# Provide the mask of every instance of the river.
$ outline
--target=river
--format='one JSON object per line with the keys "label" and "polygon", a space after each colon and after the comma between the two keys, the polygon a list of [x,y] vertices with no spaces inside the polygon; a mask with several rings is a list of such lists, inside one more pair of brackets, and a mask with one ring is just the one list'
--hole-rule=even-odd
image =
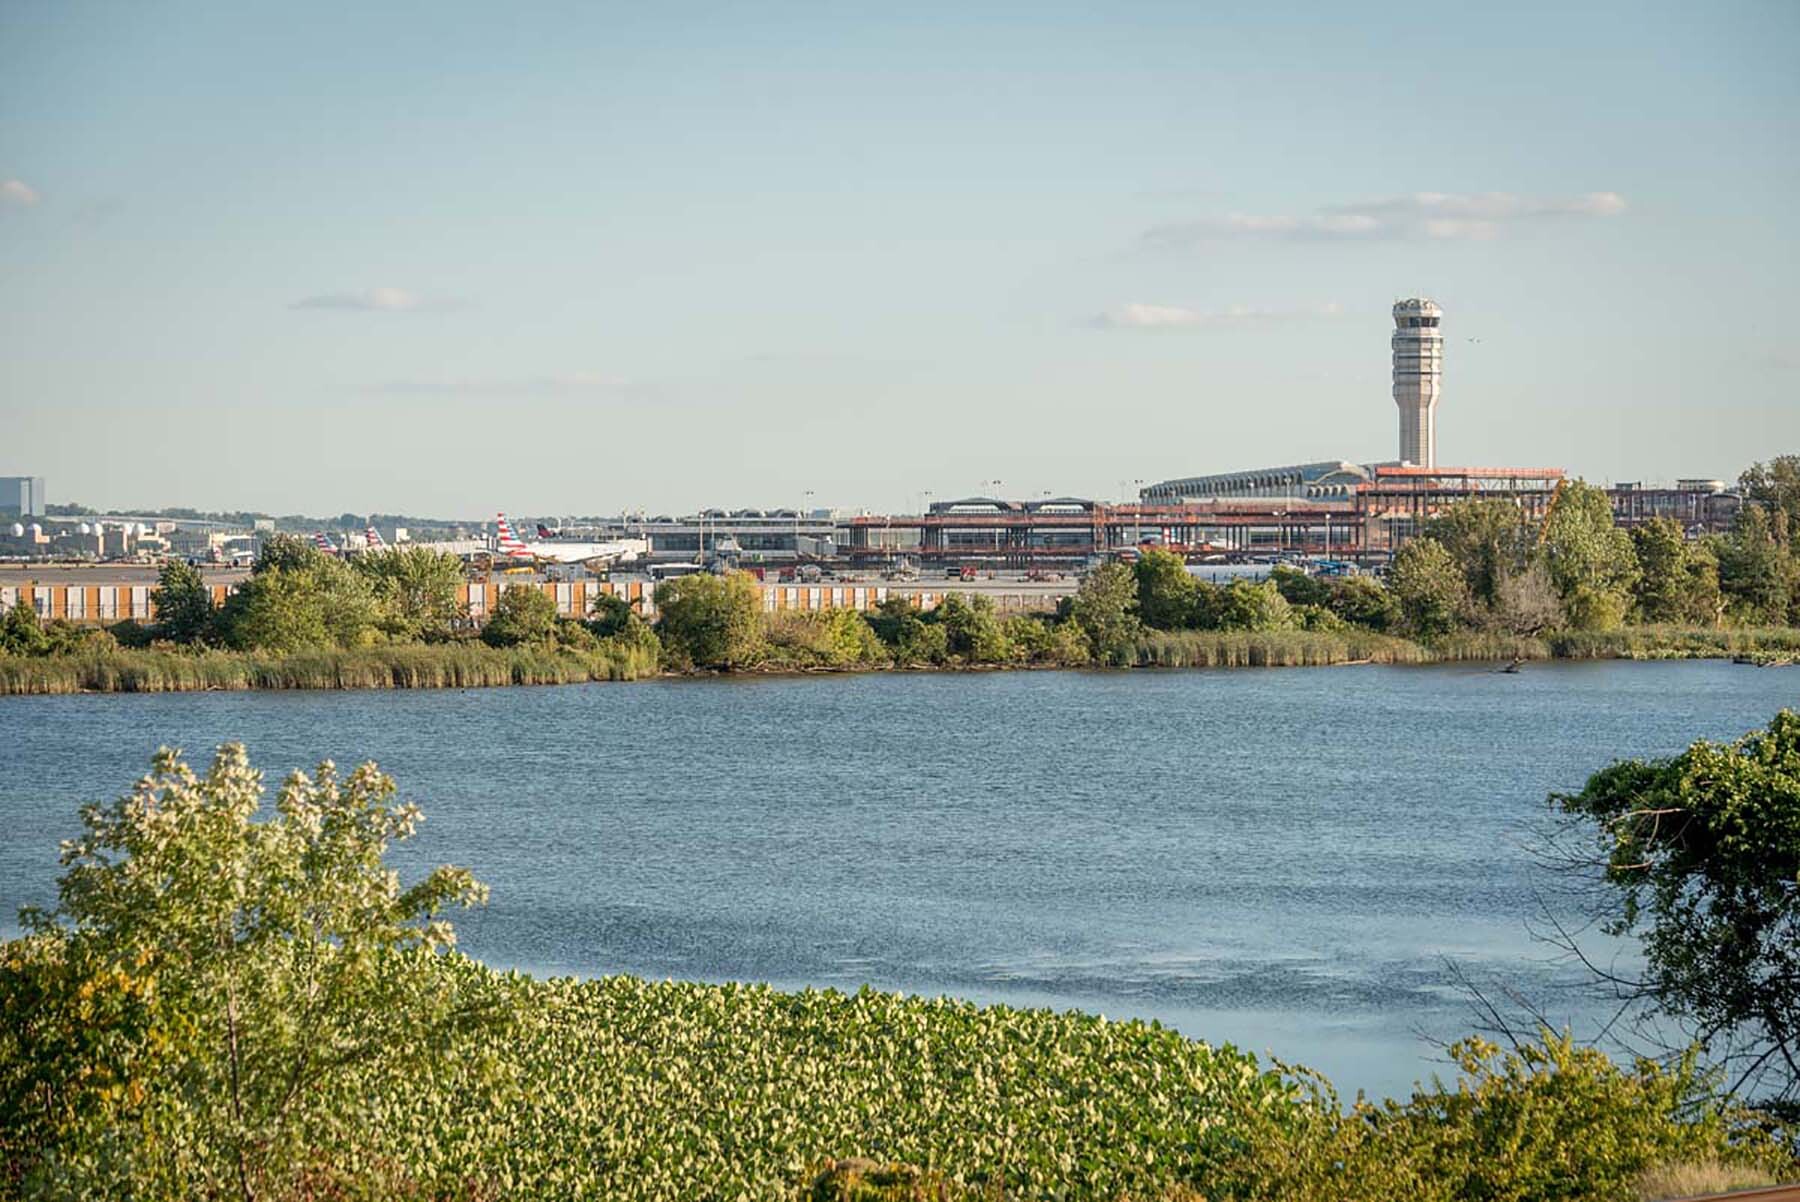
{"label": "river", "polygon": [[1527,928],[1554,885],[1528,852],[1544,824],[1545,799],[1618,756],[1674,753],[1696,737],[1732,738],[1800,700],[1800,673],[1709,662],[1531,664],[1517,676],[1471,666],[1108,673],[1032,672],[727,679],[471,691],[240,693],[0,698],[0,930],[15,934],[17,905],[53,901],[57,841],[76,833],[78,804],[124,793],[162,742],[204,759],[218,742],[240,738],[273,780],[295,766],[376,758],[428,816],[402,863],[465,862],[492,886],[492,904],[458,919],[464,949],[490,963],[542,973],[605,973],[895,989],[1158,1018],[1190,1035],[1320,1067],[1344,1089],[1393,1094],[1442,1066],[1430,1038],[1455,1037],[1473,1021],[1448,964],[1518,983],[1581,1031],[1598,1011],[1565,992]]}

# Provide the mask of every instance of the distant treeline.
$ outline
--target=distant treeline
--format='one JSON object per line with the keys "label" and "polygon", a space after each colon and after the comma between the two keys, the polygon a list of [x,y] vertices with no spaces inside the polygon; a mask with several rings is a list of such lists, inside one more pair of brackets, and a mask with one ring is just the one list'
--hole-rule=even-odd
{"label": "distant treeline", "polygon": [[1175,553],[1150,549],[1134,563],[1097,566],[1054,613],[1002,617],[987,596],[952,593],[929,612],[894,597],[870,611],[764,612],[761,590],[749,574],[694,575],[660,585],[655,625],[619,596],[600,595],[584,619],[562,619],[544,590],[524,585],[505,589],[478,632],[457,598],[463,570],[456,558],[420,547],[381,550],[343,561],[289,534],[267,539],[249,578],[218,607],[195,568],[166,564],[153,598],[157,620],[95,630],[41,619],[23,602],[0,621],[0,689],[395,686],[627,678],[660,672],[1010,666],[1241,666],[1545,656],[1791,654],[1800,642],[1800,567],[1790,535],[1800,517],[1800,457],[1785,456],[1745,474],[1747,501],[1730,533],[1689,542],[1677,522],[1661,517],[1628,532],[1616,526],[1604,491],[1577,481],[1566,487],[1541,523],[1505,499],[1471,499],[1450,507],[1401,549],[1384,581],[1365,575],[1322,578],[1277,566],[1266,581],[1216,585],[1197,579]]}

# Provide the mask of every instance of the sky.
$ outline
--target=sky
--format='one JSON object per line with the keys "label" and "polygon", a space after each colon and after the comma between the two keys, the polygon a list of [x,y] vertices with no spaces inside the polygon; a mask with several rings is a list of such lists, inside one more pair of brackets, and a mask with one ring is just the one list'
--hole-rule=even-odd
{"label": "sky", "polygon": [[1388,342],[1394,299],[1427,294],[1446,309],[1440,463],[1566,467],[1596,482],[1735,475],[1749,462],[1800,449],[1800,6],[1790,0],[1426,5],[977,4],[215,3],[0,0],[0,474],[45,475],[52,499],[100,506],[477,516],[801,505],[896,510],[967,494],[1119,496],[1155,479],[1320,459],[1391,460],[1397,452]]}

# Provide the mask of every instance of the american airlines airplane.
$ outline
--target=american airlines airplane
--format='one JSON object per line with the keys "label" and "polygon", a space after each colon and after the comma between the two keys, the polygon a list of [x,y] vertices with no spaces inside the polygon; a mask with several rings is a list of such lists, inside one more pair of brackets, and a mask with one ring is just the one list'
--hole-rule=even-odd
{"label": "american airlines airplane", "polygon": [[568,564],[605,564],[630,562],[649,552],[649,542],[644,539],[625,539],[602,542],[579,542],[554,539],[523,542],[517,537],[505,515],[501,513],[497,517],[499,552],[507,558],[521,562]]}

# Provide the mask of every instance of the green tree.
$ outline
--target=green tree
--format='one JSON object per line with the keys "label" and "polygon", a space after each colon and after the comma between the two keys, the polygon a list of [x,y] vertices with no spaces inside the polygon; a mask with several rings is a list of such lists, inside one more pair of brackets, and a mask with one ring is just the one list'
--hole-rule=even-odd
{"label": "green tree", "polygon": [[1682,621],[1704,625],[1717,625],[1723,618],[1725,603],[1721,589],[1720,566],[1714,538],[1689,544],[1686,550],[1684,566],[1685,582],[1682,597]]}
{"label": "green tree", "polygon": [[1571,627],[1583,630],[1606,630],[1620,626],[1628,612],[1639,571],[1631,537],[1614,523],[1610,499],[1604,491],[1579,480],[1567,484],[1545,525],[1543,541],[1545,561]]}
{"label": "green tree", "polygon": [[966,595],[959,593],[947,594],[928,619],[941,625],[945,632],[948,653],[968,663],[1006,663],[1017,657],[1018,651],[1011,641],[996,614],[993,599],[983,594]]}
{"label": "green tree", "polygon": [[357,1075],[382,1065],[427,1078],[446,1034],[484,1021],[446,988],[437,957],[454,943],[444,910],[484,900],[486,892],[464,869],[441,867],[407,889],[382,859],[389,844],[409,838],[420,820],[416,806],[393,804],[394,784],[369,763],[341,779],[329,762],[284,782],[272,815],[261,814],[263,783],[240,745],[227,745],[203,779],[166,748],[129,796],[82,810],[83,835],[65,846],[57,910],[22,913],[26,936],[0,947],[0,1130],[27,1196],[148,1198],[289,1196],[303,1174],[355,1151],[377,1120]]}
{"label": "green tree", "polygon": [[589,624],[594,633],[601,637],[608,637],[624,631],[632,618],[637,616],[636,612],[628,601],[616,594],[599,593],[590,606]]}
{"label": "green tree", "polygon": [[1469,600],[1467,582],[1459,566],[1442,544],[1429,537],[1418,537],[1407,542],[1395,557],[1388,580],[1388,584],[1407,628],[1413,635],[1429,638],[1449,633],[1457,628]]}
{"label": "green tree", "polygon": [[1211,630],[1220,628],[1225,602],[1225,590],[1211,581],[1195,578],[1191,623],[1195,629]]}
{"label": "green tree", "polygon": [[225,640],[232,648],[287,653],[318,648],[367,646],[377,639],[380,610],[367,581],[337,559],[323,555],[299,540],[279,536],[269,542],[251,575],[228,599],[217,618]]}
{"label": "green tree", "polygon": [[926,664],[942,664],[949,659],[948,635],[941,625],[924,621],[919,609],[907,598],[896,595],[884,599],[867,616],[866,622],[890,652],[897,666],[905,667]]}
{"label": "green tree", "polygon": [[1768,725],[1728,745],[1699,741],[1672,759],[1622,761],[1595,773],[1578,795],[1552,795],[1551,803],[1586,829],[1613,891],[1608,931],[1641,934],[1647,970],[1638,988],[1655,1013],[1683,1022],[1702,1045],[1718,1049],[1738,1068],[1738,1086],[1760,1086],[1782,1099],[1800,1098],[1800,714],[1784,709]]}
{"label": "green tree", "polygon": [[15,603],[0,622],[0,652],[16,655],[48,655],[50,643],[35,609],[21,597]]}
{"label": "green tree", "polygon": [[1130,666],[1135,660],[1137,643],[1142,627],[1137,611],[1137,588],[1132,569],[1120,564],[1102,564],[1087,573],[1069,607],[1069,615],[1086,637],[1094,660],[1112,666]]}
{"label": "green tree", "polygon": [[201,643],[212,635],[215,617],[210,591],[196,568],[182,560],[171,560],[164,563],[159,573],[159,582],[151,597],[158,637],[186,644]]}
{"label": "green tree", "polygon": [[1193,625],[1195,616],[1196,581],[1182,556],[1163,548],[1146,549],[1133,567],[1137,591],[1138,615],[1144,625],[1161,630],[1177,630]]}
{"label": "green tree", "polygon": [[1716,620],[1718,594],[1717,561],[1703,545],[1687,541],[1681,525],[1673,519],[1659,516],[1635,528],[1631,534],[1640,572],[1634,588],[1634,615],[1639,621],[1660,623],[1709,622]]}
{"label": "green tree", "polygon": [[1757,462],[1739,476],[1739,487],[1748,501],[1762,506],[1772,513],[1779,511],[1785,513],[1789,527],[1800,527],[1800,455],[1789,454],[1774,457],[1766,463]]}
{"label": "green tree", "polygon": [[1269,578],[1283,598],[1292,606],[1328,606],[1332,595],[1332,589],[1329,581],[1312,576],[1298,569],[1283,565],[1276,565],[1271,570]]}
{"label": "green tree", "polygon": [[502,590],[482,628],[481,637],[490,646],[505,647],[548,642],[555,636],[557,624],[556,602],[547,592],[533,584],[514,584]]}
{"label": "green tree", "polygon": [[1786,621],[1792,589],[1793,565],[1788,551],[1776,539],[1769,512],[1760,504],[1746,504],[1738,515],[1731,532],[1717,546],[1721,592],[1731,617],[1746,623],[1778,624]]}
{"label": "green tree", "polygon": [[1391,593],[1371,576],[1343,576],[1332,581],[1328,607],[1348,624],[1379,632],[1386,632],[1400,621],[1399,608]]}
{"label": "green tree", "polygon": [[1227,630],[1270,631],[1294,629],[1302,623],[1275,580],[1255,582],[1240,578],[1235,580],[1225,589],[1220,627]]}
{"label": "green tree", "polygon": [[862,614],[853,609],[844,608],[827,611],[824,620],[824,642],[830,662],[836,665],[848,667],[879,664],[888,658],[883,644]]}
{"label": "green tree", "polygon": [[762,596],[756,579],[747,573],[736,572],[721,576],[697,574],[662,583],[656,591],[656,603],[660,616],[657,631],[667,652],[677,661],[707,667],[731,669],[754,666],[763,657]]}
{"label": "green tree", "polygon": [[1428,524],[1424,533],[1444,546],[1463,574],[1470,597],[1481,606],[1492,606],[1497,599],[1502,577],[1522,570],[1529,553],[1528,531],[1517,504],[1498,498],[1470,498],[1455,503]]}
{"label": "green tree", "polygon": [[426,547],[403,546],[365,551],[351,561],[352,569],[367,582],[381,610],[380,625],[391,637],[407,640],[441,640],[449,637],[456,622],[467,616],[460,599],[460,588],[466,578],[462,564],[458,557]]}
{"label": "green tree", "polygon": [[325,557],[316,545],[307,539],[294,534],[276,533],[264,540],[252,569],[253,574],[276,570],[298,570],[312,567]]}

